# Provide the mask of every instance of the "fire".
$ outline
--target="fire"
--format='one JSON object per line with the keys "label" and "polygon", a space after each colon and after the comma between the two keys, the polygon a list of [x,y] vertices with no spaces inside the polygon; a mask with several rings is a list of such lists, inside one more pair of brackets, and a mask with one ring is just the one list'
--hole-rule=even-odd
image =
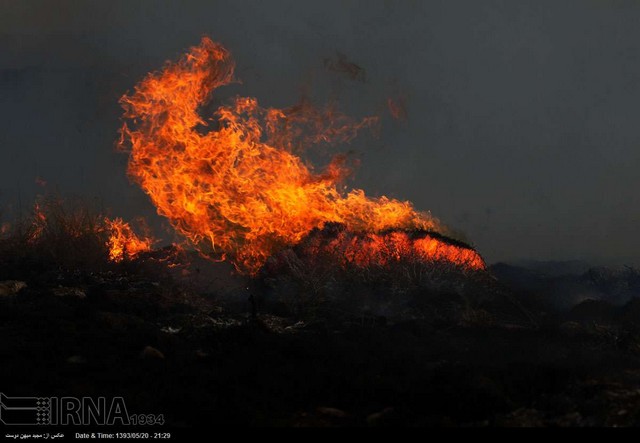
{"label": "fire", "polygon": [[451,262],[464,269],[475,270],[485,269],[485,265],[483,260],[477,252],[465,244],[443,237],[435,233],[420,231],[390,231],[378,233],[362,233],[356,234],[347,230],[339,229],[329,229],[330,235],[311,235],[307,238],[304,246],[305,250],[313,255],[327,254],[340,261],[342,265],[354,265],[358,267],[372,267],[376,266],[385,267],[395,262]]}
{"label": "fire", "polygon": [[[360,189],[344,191],[343,181],[351,172],[345,156],[336,156],[325,170],[316,172],[295,153],[302,147],[319,142],[348,142],[362,129],[371,125],[374,119],[355,122],[330,107],[321,112],[306,103],[286,109],[261,108],[255,98],[238,97],[229,105],[220,105],[210,118],[204,118],[197,111],[210,100],[213,90],[234,81],[234,61],[226,48],[204,37],[201,42],[176,62],[167,63],[162,71],[151,73],[135,87],[135,91],[121,98],[125,122],[122,127],[120,145],[130,152],[128,173],[150,197],[160,215],[167,217],[175,229],[190,240],[203,254],[230,259],[239,271],[255,274],[271,255],[284,248],[296,244],[312,230],[330,222],[342,223],[351,232],[379,233],[391,230],[408,230],[441,232],[445,229],[428,213],[415,210],[410,202],[383,197],[371,199]],[[412,245],[428,257],[442,257],[462,265],[470,262],[464,253],[433,238],[423,240]],[[482,260],[470,259],[479,267]]]}
{"label": "fire", "polygon": [[28,242],[32,243],[36,242],[40,238],[41,238],[47,226],[47,217],[45,212],[37,201],[34,206],[32,217],[31,227],[30,231],[28,235]]}
{"label": "fire", "polygon": [[147,252],[151,250],[152,246],[155,242],[152,238],[141,238],[136,235],[129,224],[125,222],[120,218],[111,219],[105,218],[105,228],[109,234],[107,245],[109,252],[109,260],[116,262],[120,262],[126,259],[132,259],[142,252]]}

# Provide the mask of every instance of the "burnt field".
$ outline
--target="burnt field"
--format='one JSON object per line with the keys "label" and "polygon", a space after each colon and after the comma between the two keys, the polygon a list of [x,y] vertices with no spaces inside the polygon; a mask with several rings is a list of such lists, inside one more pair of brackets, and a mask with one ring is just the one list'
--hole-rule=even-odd
{"label": "burnt field", "polygon": [[[639,424],[640,303],[634,298],[638,274],[632,269],[617,272],[594,269],[572,276],[552,277],[514,266],[500,265],[473,274],[435,265],[418,280],[408,279],[403,266],[385,272],[370,268],[366,274],[317,274],[317,268],[291,264],[301,254],[289,250],[289,267],[250,278],[237,275],[229,265],[200,259],[197,254],[164,249],[116,263],[89,259],[100,255],[94,249],[64,258],[44,255],[35,245],[18,248],[4,240],[0,271],[0,391],[9,396],[125,398],[129,413],[162,414],[166,422],[161,430],[219,425],[250,426],[630,426]],[[575,300],[575,293],[584,293],[590,288],[591,299]]]}

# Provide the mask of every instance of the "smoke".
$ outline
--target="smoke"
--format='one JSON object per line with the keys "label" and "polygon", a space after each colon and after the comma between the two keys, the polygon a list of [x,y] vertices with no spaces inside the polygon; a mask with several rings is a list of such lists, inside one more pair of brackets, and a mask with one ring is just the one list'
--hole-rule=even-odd
{"label": "smoke", "polygon": [[[508,2],[504,1],[361,2],[336,0],[323,2],[188,1],[84,1],[4,1],[0,18],[0,156],[0,205],[17,207],[18,195],[25,204],[43,190],[35,182],[36,175],[62,192],[90,194],[125,218],[153,215],[154,209],[123,173],[126,160],[112,149],[119,122],[118,97],[131,88],[139,78],[208,33],[232,49],[240,64],[236,73],[243,82],[243,94],[260,97],[263,105],[280,107],[297,101],[302,83],[323,98],[336,94],[352,116],[385,109],[396,87],[406,95],[407,124],[384,124],[380,140],[351,144],[363,163],[354,184],[378,194],[386,192],[429,209],[465,232],[491,260],[521,256],[539,258],[609,258],[634,255],[640,244],[636,231],[640,212],[637,190],[637,118],[640,29],[637,25],[640,5],[629,1]],[[354,81],[324,67],[323,59],[337,59],[337,52],[366,71],[366,82]]]}

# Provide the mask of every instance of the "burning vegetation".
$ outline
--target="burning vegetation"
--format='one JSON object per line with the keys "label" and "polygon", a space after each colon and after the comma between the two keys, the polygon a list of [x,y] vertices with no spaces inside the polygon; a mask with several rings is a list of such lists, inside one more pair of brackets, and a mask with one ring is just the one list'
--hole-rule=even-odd
{"label": "burning vegetation", "polygon": [[134,233],[130,225],[119,218],[112,219],[104,218],[105,227],[109,233],[107,244],[109,251],[109,259],[115,262],[120,262],[125,259],[133,259],[141,253],[151,251],[152,247],[155,241],[152,237],[140,237]]}
{"label": "burning vegetation", "polygon": [[228,50],[207,37],[176,62],[168,63],[161,71],[150,74],[136,86],[134,92],[120,98],[125,111],[120,144],[130,154],[128,172],[150,197],[160,215],[167,217],[177,232],[188,238],[202,254],[214,258],[227,258],[240,272],[255,275],[271,256],[298,243],[314,229],[320,229],[327,223],[338,223],[344,226],[350,238],[337,238],[340,247],[335,248],[339,261],[384,264],[407,253],[427,262],[444,260],[465,268],[482,269],[485,265],[479,255],[468,246],[446,239],[447,229],[428,213],[415,210],[411,203],[386,197],[372,198],[359,189],[344,191],[344,180],[352,172],[343,155],[336,156],[324,170],[317,172],[297,155],[298,149],[318,143],[349,142],[362,129],[371,125],[374,118],[355,121],[331,108],[319,111],[307,103],[287,109],[262,108],[255,98],[238,97],[229,104],[219,106],[210,118],[197,113],[210,99],[215,90],[234,81],[234,62]]}
{"label": "burning vegetation", "polygon": [[109,262],[116,263],[133,260],[144,252],[150,252],[156,240],[149,236],[138,236],[129,224],[120,218],[111,219],[92,209],[89,203],[76,199],[63,200],[55,195],[41,196],[34,205],[32,211],[12,224],[4,223],[0,235],[0,250],[4,257],[19,261],[52,263],[57,267],[70,269],[104,268]]}

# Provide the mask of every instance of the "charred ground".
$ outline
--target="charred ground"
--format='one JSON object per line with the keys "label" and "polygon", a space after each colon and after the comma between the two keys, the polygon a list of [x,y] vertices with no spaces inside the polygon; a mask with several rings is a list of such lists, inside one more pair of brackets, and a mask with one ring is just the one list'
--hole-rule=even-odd
{"label": "charred ground", "polygon": [[[285,266],[250,279],[233,275],[232,267],[168,248],[115,264],[101,259],[102,237],[73,244],[63,222],[45,244],[33,244],[19,238],[3,239],[0,269],[0,387],[7,395],[36,396],[123,396],[131,410],[165,414],[169,427],[224,425],[321,426],[448,425],[463,426],[522,425],[583,426],[639,424],[639,390],[640,336],[636,270],[608,271],[595,268],[578,275],[550,276],[514,266],[500,265],[481,272],[465,272],[446,266],[431,266],[428,272],[414,275],[406,262],[393,269],[339,270],[330,262],[312,268],[296,247],[286,252]],[[565,286],[568,280],[595,288],[590,300],[576,301]],[[573,302],[557,303],[557,293],[566,293]]]}

